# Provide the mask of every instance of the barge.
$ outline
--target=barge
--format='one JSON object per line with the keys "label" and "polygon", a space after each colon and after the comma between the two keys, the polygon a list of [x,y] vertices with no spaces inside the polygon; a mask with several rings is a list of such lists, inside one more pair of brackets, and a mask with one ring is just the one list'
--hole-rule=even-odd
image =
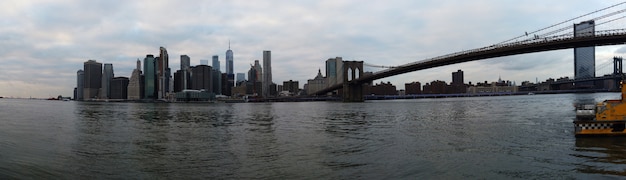
{"label": "barge", "polygon": [[626,86],[624,81],[620,82],[621,90],[621,99],[615,100],[608,100],[595,104],[576,105],[576,118],[573,122],[575,126],[575,137],[598,136],[626,136],[626,99],[624,98],[626,95]]}

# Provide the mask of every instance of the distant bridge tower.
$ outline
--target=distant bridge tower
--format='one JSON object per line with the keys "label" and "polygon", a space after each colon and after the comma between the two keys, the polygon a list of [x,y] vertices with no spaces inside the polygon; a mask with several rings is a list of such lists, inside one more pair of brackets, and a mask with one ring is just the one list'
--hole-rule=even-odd
{"label": "distant bridge tower", "polygon": [[364,102],[363,89],[363,84],[359,84],[353,81],[354,80],[362,77],[363,73],[363,61],[343,61],[343,97],[342,95],[343,102]]}
{"label": "distant bridge tower", "polygon": [[613,58],[613,62],[614,68],[613,75],[617,75],[621,76],[623,74],[622,57],[615,57]]}
{"label": "distant bridge tower", "polygon": [[622,57],[614,57],[613,59],[613,63],[614,67],[613,70],[613,74],[614,80],[613,78],[614,84],[614,90],[618,90],[619,92],[620,86],[620,82],[622,81],[622,77],[624,77],[623,71],[622,60],[623,60]]}
{"label": "distant bridge tower", "polygon": [[[574,48],[574,65],[575,79],[586,79],[595,77],[595,46],[587,47]],[[593,20],[585,21],[578,24],[574,24],[574,37],[594,36],[595,30],[595,24]],[[577,89],[585,89],[594,88],[594,82],[579,82],[574,84]]]}

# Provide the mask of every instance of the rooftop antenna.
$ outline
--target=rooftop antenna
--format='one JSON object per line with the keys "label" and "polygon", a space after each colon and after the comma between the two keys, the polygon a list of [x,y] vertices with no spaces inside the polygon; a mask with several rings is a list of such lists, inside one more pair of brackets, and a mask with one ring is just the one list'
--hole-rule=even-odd
{"label": "rooftop antenna", "polygon": [[230,38],[229,40],[229,51],[230,49]]}

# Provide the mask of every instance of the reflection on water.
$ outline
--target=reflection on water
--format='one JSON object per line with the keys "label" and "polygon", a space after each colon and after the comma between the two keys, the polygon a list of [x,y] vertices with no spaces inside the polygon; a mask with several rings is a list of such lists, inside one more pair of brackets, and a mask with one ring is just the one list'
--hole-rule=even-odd
{"label": "reflection on water", "polygon": [[140,179],[178,178],[185,179],[466,179],[530,179],[622,177],[626,175],[626,142],[625,138],[602,138],[576,139],[573,134],[574,103],[619,98],[619,93],[598,93],[594,94],[575,94],[403,100],[373,101],[362,103],[311,102],[291,103],[196,104],[192,103],[169,104],[165,103],[106,103],[0,100],[0,173],[0,179],[126,179],[130,177]]}
{"label": "reflection on water", "polygon": [[626,137],[612,137],[608,138],[576,138],[576,152],[573,156],[582,160],[578,165],[577,170],[584,173],[604,174],[626,176],[626,153],[624,153],[626,149]]}

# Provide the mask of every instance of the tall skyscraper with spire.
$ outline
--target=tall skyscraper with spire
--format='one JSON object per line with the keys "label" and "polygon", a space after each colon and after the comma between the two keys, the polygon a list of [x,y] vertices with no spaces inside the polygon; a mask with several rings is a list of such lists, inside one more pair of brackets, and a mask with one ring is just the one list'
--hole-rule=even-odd
{"label": "tall skyscraper with spire", "polygon": [[233,56],[233,52],[230,47],[230,40],[229,42],[229,48],[226,52],[226,72],[229,76],[230,75],[234,74],[233,67],[233,63],[234,58]]}
{"label": "tall skyscraper with spire", "polygon": [[226,75],[227,79],[226,87],[227,91],[230,91],[231,88],[234,87],[234,79],[235,77],[233,68],[234,62],[233,52],[230,47],[230,40],[229,43],[229,48],[226,52]]}

